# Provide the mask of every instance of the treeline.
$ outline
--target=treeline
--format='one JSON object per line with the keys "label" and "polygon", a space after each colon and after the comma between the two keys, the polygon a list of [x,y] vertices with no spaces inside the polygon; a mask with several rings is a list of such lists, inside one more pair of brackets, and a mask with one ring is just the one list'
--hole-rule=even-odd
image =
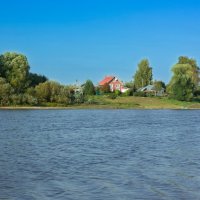
{"label": "treeline", "polygon": [[149,85],[153,83],[155,90],[159,91],[162,88],[164,88],[168,97],[171,98],[182,101],[189,101],[194,100],[192,99],[200,94],[199,81],[200,83],[199,72],[199,68],[195,59],[189,58],[185,56],[180,56],[177,63],[173,66],[171,70],[173,74],[173,75],[170,81],[167,85],[162,81],[153,81],[153,78],[152,67],[150,67],[149,61],[146,59],[142,60],[138,65],[138,68],[133,78],[132,86],[136,92],[139,88]]}
{"label": "treeline", "polygon": [[24,55],[16,53],[12,53],[8,52],[0,56],[0,106],[22,105],[43,106],[64,106],[74,104],[79,104],[85,102],[85,96],[95,94],[95,87],[91,81],[87,81],[83,89],[77,87],[73,85],[63,85],[57,82],[49,80],[46,76],[30,72],[30,67],[27,59]]}
{"label": "treeline", "polygon": [[[110,88],[108,84],[106,84],[100,88],[94,86],[94,84],[89,80],[80,87],[72,85],[62,85],[57,82],[49,80],[46,76],[30,72],[30,67],[26,56],[21,54],[8,52],[0,56],[0,106],[21,105],[66,105],[82,103],[88,101],[87,96],[94,95],[109,94],[109,97],[114,98],[120,95],[120,91],[115,91],[114,93],[110,93]],[[132,81],[125,84],[129,89],[124,95],[126,96],[133,95],[139,96],[140,95],[145,95],[138,91],[139,88],[153,84],[155,89],[158,91],[162,88],[164,88],[168,97],[179,100],[186,101],[191,101],[195,96],[199,94],[199,69],[196,60],[186,57],[181,56],[176,64],[172,68],[173,75],[170,81],[167,85],[162,81],[153,81],[153,71],[147,59],[142,60],[138,65],[137,71],[135,73]]]}
{"label": "treeline", "polygon": [[[0,55],[0,106],[19,105],[41,105],[45,102],[60,102],[64,103],[69,95],[68,93],[69,89],[63,86],[56,82],[49,81],[46,76],[30,72],[30,67],[27,59],[25,55],[14,53],[8,53],[10,52]],[[65,98],[66,92],[67,94]]]}

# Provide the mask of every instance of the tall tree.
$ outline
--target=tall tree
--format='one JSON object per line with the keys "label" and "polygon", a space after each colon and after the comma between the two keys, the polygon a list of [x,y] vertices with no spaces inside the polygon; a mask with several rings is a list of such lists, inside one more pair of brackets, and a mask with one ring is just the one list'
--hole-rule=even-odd
{"label": "tall tree", "polygon": [[15,53],[9,53],[9,52],[0,56],[0,60],[1,76],[5,78],[7,82],[9,82],[17,94],[18,93],[23,92],[24,90],[28,85],[29,66],[27,59],[24,55]]}
{"label": "tall tree", "polygon": [[153,78],[152,72],[152,68],[151,68],[148,60],[147,59],[143,59],[138,65],[138,68],[134,76],[134,84],[137,90],[138,89],[142,87],[146,86],[152,83],[152,76]]}
{"label": "tall tree", "polygon": [[95,88],[93,82],[91,80],[87,80],[84,86],[84,87],[83,91],[84,95],[94,95],[95,93]]}
{"label": "tall tree", "polygon": [[167,91],[172,98],[183,101],[188,101],[192,100],[195,86],[193,78],[193,67],[189,64],[175,64],[172,69],[173,75],[171,80],[167,88]]}
{"label": "tall tree", "polygon": [[9,105],[10,101],[10,96],[12,93],[12,88],[10,84],[6,82],[6,80],[4,78],[0,77],[0,105]]}
{"label": "tall tree", "polygon": [[36,87],[34,86],[41,84],[39,83],[43,83],[47,81],[48,80],[46,76],[37,74],[35,73],[29,73],[29,78],[28,76],[29,82],[29,87]]}
{"label": "tall tree", "polygon": [[195,87],[196,90],[199,85],[200,78],[199,77],[199,71],[200,69],[198,65],[197,64],[196,60],[192,58],[188,58],[187,56],[180,56],[178,60],[178,63],[176,64],[188,64],[190,65],[192,69],[191,68],[192,72],[192,82],[194,83]]}

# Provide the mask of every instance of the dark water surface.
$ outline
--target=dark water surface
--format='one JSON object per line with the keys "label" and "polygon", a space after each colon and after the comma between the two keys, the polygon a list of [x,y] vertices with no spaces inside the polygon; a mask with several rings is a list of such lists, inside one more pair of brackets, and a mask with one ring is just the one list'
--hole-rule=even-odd
{"label": "dark water surface", "polygon": [[200,111],[182,110],[88,110],[31,110],[17,110],[13,111],[0,111],[0,199],[23,200],[66,200],[116,200],[149,199],[157,200],[164,199],[184,199],[189,200],[200,199]]}

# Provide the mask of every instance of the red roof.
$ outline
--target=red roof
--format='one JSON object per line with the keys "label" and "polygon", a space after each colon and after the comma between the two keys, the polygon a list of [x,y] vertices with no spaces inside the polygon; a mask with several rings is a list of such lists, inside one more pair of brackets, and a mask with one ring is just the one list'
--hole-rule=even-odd
{"label": "red roof", "polygon": [[102,86],[107,83],[109,83],[116,77],[112,76],[107,76],[98,84],[101,86]]}

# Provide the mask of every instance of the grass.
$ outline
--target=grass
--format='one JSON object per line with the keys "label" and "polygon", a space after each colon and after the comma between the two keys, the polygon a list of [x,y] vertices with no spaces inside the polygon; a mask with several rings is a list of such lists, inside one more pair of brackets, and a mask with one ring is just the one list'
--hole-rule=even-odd
{"label": "grass", "polygon": [[95,103],[96,107],[104,105],[105,106],[111,108],[131,109],[200,109],[200,102],[196,100],[192,102],[179,101],[167,98],[168,97],[133,97],[135,96],[127,97],[118,97],[115,99],[110,99],[109,97],[105,96],[94,96],[93,99]]}
{"label": "grass", "polygon": [[120,97],[120,96],[115,99],[111,99],[109,96],[103,95],[105,96],[94,96],[88,97],[88,101],[82,104],[63,106],[65,105],[52,104],[50,103],[39,106],[41,107],[24,106],[8,107],[4,107],[4,109],[33,109],[84,109],[200,109],[200,100],[196,99],[192,102],[176,101],[178,100],[169,99],[166,97],[136,97],[132,96],[128,97]]}

